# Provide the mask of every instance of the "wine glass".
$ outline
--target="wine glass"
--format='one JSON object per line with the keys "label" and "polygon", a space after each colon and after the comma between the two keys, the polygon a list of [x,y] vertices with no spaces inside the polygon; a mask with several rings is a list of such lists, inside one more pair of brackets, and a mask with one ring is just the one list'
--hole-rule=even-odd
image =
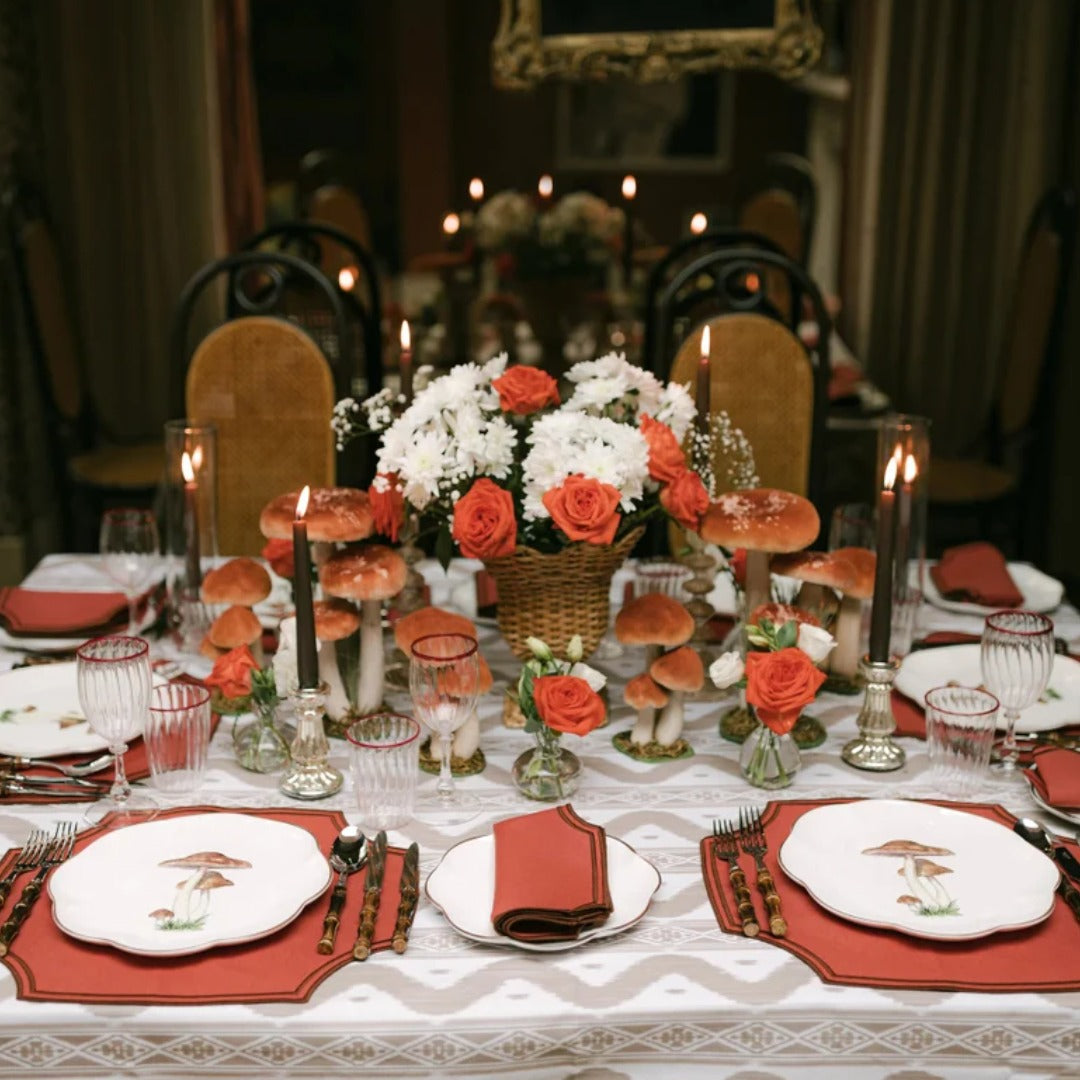
{"label": "wine glass", "polygon": [[479,692],[479,653],[476,639],[468,635],[444,633],[421,636],[413,644],[410,651],[409,683],[412,700],[417,716],[438,737],[440,749],[440,773],[435,789],[435,798],[426,795],[421,801],[421,808],[436,811],[447,825],[469,820],[480,807],[476,797],[456,791],[451,771],[451,749],[453,733],[463,725],[475,707]]}
{"label": "wine glass", "polygon": [[139,597],[152,585],[160,567],[158,527],[154,516],[150,510],[123,508],[105,511],[101,522],[99,545],[105,572],[124,592],[128,605],[128,635],[135,635],[138,630],[137,606]]}
{"label": "wine glass", "polygon": [[986,617],[981,640],[981,668],[984,686],[998,698],[1004,710],[1007,728],[997,768],[1004,773],[1016,776],[1018,767],[1018,748],[1015,737],[1015,730],[1020,711],[1036,703],[1047,688],[1054,661],[1054,623],[1044,615],[1023,611],[1000,611]]}
{"label": "wine glass", "polygon": [[112,824],[119,826],[150,819],[157,808],[156,802],[144,792],[134,791],[126,777],[123,758],[128,742],[141,734],[149,706],[152,682],[148,643],[142,638],[118,635],[92,639],[77,650],[77,681],[79,702],[91,730],[105,740],[114,760],[114,777],[108,799],[91,807],[86,816],[89,822],[98,823],[109,811],[117,814]]}

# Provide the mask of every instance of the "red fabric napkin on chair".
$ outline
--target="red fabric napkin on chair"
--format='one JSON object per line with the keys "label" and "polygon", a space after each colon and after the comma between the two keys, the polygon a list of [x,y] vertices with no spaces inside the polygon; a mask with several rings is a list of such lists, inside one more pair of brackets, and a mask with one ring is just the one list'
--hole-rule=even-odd
{"label": "red fabric napkin on chair", "polygon": [[605,830],[581,819],[569,805],[565,805],[499,822],[493,827],[495,855],[495,886],[492,920],[497,932],[517,940],[536,942],[574,940],[583,932],[602,925],[613,911],[607,876]]}
{"label": "red fabric napkin on chair", "polygon": [[0,620],[11,633],[25,636],[74,635],[104,630],[127,619],[127,600],[120,592],[58,592],[26,589],[18,587],[0,588]]}
{"label": "red fabric napkin on chair", "polygon": [[930,570],[931,577],[941,594],[948,599],[970,602],[990,607],[1010,608],[1017,607],[1023,602],[1023,597],[1009,573],[1005,557],[994,545],[986,542],[974,542],[947,549],[943,554],[939,563]]}
{"label": "red fabric napkin on chair", "polygon": [[1080,812],[1080,752],[1062,747],[1043,747],[1036,750],[1033,755],[1034,768],[1029,771],[1028,776],[1044,801],[1049,805],[1063,810]]}

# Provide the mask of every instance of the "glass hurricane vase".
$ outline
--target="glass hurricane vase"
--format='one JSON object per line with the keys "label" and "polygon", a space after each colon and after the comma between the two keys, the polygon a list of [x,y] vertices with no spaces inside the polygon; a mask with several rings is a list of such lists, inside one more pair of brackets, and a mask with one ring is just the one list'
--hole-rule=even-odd
{"label": "glass hurricane vase", "polygon": [[570,797],[576,790],[581,779],[582,763],[577,756],[560,745],[560,734],[543,725],[535,734],[536,745],[519,756],[512,765],[512,776],[517,787],[526,797],[540,801],[557,801]]}
{"label": "glass hurricane vase", "polygon": [[234,722],[233,735],[234,752],[237,762],[244,768],[250,771],[266,774],[282,771],[290,761],[289,745],[295,732],[285,728],[276,721],[276,705],[253,705],[253,715],[243,720],[239,718]]}
{"label": "glass hurricane vase", "polygon": [[800,752],[791,734],[778,734],[765,725],[759,724],[746,738],[742,745],[740,756],[740,768],[743,776],[751,785],[768,790],[783,788],[790,785],[801,764]]}

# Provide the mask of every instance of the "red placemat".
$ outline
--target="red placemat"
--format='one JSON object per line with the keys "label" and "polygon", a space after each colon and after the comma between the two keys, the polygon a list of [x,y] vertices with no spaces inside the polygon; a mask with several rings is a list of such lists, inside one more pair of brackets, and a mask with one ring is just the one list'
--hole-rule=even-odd
{"label": "red placemat", "polygon": [[[18,998],[39,1001],[62,1001],[82,1003],[180,1005],[271,1002],[304,1002],[327,976],[350,961],[361,907],[366,870],[351,875],[335,951],[326,957],[316,952],[328,903],[328,893],[315,900],[288,926],[265,938],[241,945],[219,947],[185,957],[144,957],[69,938],[53,922],[51,901],[45,895],[36,903],[4,961],[15,977]],[[158,819],[196,813],[241,812],[298,826],[311,833],[324,853],[347,821],[340,811],[282,808],[239,811],[204,805],[160,812]],[[374,951],[388,949],[395,924],[404,851],[389,847],[375,934]],[[99,826],[79,835],[75,852],[84,848],[103,831]],[[0,915],[5,919],[29,876],[21,878]],[[7,873],[19,853],[12,849],[0,862],[0,877]]]}
{"label": "red placemat", "polygon": [[[1037,926],[963,942],[933,942],[888,930],[868,927],[844,920],[824,910],[779,868],[777,854],[800,815],[818,806],[858,800],[837,799],[770,802],[763,815],[768,851],[765,860],[774,877],[788,925],[788,937],[775,939],[764,931],[759,939],[784,948],[802,959],[827,983],[868,987],[993,992],[1080,991],[1080,925],[1059,896],[1050,917]],[[722,930],[739,935],[742,928],[735,907],[726,864],[713,855],[714,837],[701,840],[700,851],[706,890]],[[997,805],[958,804],[934,801],[934,805],[964,810],[1009,826],[1017,819]],[[752,886],[753,860],[743,855],[740,862]],[[755,893],[755,903],[763,928],[767,926],[759,896]]]}

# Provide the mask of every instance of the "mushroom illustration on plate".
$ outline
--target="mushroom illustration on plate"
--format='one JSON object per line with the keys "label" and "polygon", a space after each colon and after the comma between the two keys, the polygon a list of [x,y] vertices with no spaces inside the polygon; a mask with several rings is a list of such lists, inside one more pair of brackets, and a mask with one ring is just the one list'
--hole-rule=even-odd
{"label": "mushroom illustration on plate", "polygon": [[224,869],[233,870],[250,868],[252,863],[241,859],[235,859],[216,851],[203,851],[180,858],[163,861],[159,865],[163,867],[176,867],[192,870],[191,875],[176,886],[177,890],[172,909],[160,908],[150,913],[158,930],[202,930],[209,912],[210,892],[215,889],[234,886],[234,882],[227,878],[220,872]]}
{"label": "mushroom illustration on plate", "polygon": [[941,857],[955,855],[951,850],[903,839],[889,841],[877,847],[863,850],[863,855],[899,857],[903,859],[903,864],[896,873],[904,879],[908,892],[898,898],[897,903],[906,905],[915,915],[927,916],[960,915],[957,902],[951,898],[940,877],[954,872],[949,868],[933,861],[930,856]]}

